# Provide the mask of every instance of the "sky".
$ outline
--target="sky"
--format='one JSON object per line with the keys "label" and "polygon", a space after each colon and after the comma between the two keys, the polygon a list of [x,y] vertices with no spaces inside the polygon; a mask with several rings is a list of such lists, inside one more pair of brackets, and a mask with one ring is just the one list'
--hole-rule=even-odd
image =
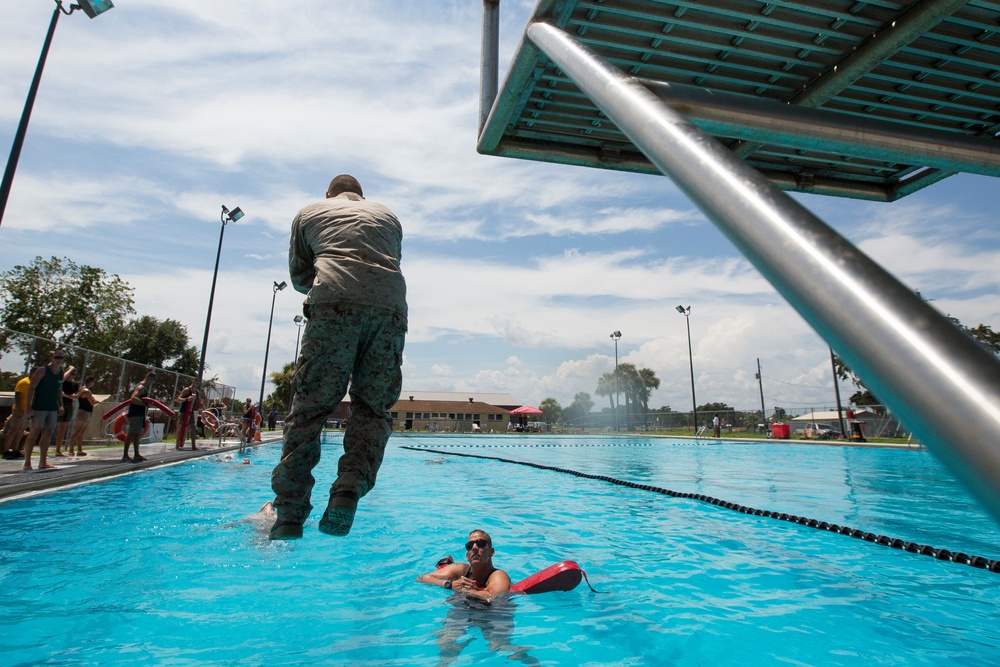
{"label": "sky", "polygon": [[[81,11],[59,19],[0,233],[0,272],[40,257],[64,257],[120,275],[134,287],[137,313],[184,323],[193,345],[201,347],[219,235],[221,206],[241,207],[247,217],[226,227],[207,354],[208,373],[237,388],[237,395],[258,397],[274,283],[286,280],[289,223],[300,207],[321,198],[330,179],[341,172],[358,176],[367,196],[392,208],[404,227],[403,258],[410,314],[403,369],[405,391],[507,393],[532,406],[551,396],[566,407],[578,392],[594,395],[598,378],[616,365],[613,331],[621,331],[616,359],[653,370],[661,382],[648,405],[691,409],[687,330],[676,305],[689,306],[697,403],[723,402],[740,409],[759,409],[758,358],[767,411],[779,406],[796,413],[835,405],[828,346],[667,178],[482,156],[476,153],[482,3],[443,0],[404,1],[115,0],[115,8],[91,21]],[[793,196],[941,311],[971,325],[999,327],[1000,189],[991,178],[961,174],[892,204],[803,195]],[[0,149],[9,151],[54,6],[50,0],[5,1],[0,31]],[[276,294],[268,370],[276,370],[294,359],[303,296],[289,288]],[[501,76],[506,72],[534,3],[527,0],[501,2]]]}

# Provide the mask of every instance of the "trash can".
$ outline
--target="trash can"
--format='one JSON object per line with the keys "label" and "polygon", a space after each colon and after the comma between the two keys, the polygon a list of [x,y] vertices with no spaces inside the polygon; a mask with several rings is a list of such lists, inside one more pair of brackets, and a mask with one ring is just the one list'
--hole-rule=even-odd
{"label": "trash can", "polygon": [[788,439],[790,436],[790,424],[779,423],[775,423],[771,425],[772,433],[772,438],[779,439]]}

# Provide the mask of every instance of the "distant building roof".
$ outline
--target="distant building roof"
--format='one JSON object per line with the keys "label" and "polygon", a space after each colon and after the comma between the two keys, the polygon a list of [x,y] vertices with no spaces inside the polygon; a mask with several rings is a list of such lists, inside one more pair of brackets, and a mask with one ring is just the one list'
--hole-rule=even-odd
{"label": "distant building roof", "polygon": [[414,399],[410,400],[408,395],[402,398],[390,409],[394,412],[424,412],[503,414],[508,411],[503,408],[480,401],[458,400],[425,400],[417,399],[414,393]]}
{"label": "distant building roof", "polygon": [[474,401],[496,406],[506,406],[517,407],[523,404],[512,395],[507,393],[491,393],[470,391],[466,392],[441,392],[419,391],[409,391],[404,389],[400,396],[400,401],[407,400],[411,397],[416,401],[463,401],[467,403],[471,397]]}

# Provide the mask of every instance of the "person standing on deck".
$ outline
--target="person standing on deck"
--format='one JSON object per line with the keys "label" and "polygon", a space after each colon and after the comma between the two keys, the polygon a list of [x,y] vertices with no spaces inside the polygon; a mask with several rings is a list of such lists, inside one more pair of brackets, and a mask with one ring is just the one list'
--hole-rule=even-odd
{"label": "person standing on deck", "polygon": [[399,221],[387,207],[364,198],[360,183],[352,175],[339,175],[331,181],[324,200],[301,208],[292,223],[289,253],[290,280],[297,291],[307,294],[303,312],[307,319],[300,354],[292,381],[293,401],[284,425],[282,455],[272,474],[276,520],[269,533],[270,539],[296,539],[302,536],[302,527],[311,510],[312,470],[321,458],[320,436],[327,416],[335,410],[350,385],[352,414],[346,428],[336,481],[332,485],[327,507],[319,523],[319,531],[332,535],[346,535],[352,527],[358,501],[373,488],[393,424],[389,411],[401,392],[401,365],[407,322],[406,287],[400,267],[402,231]]}
{"label": "person standing on deck", "polygon": [[59,418],[56,436],[56,457],[63,457],[62,448],[66,442],[67,432],[72,421],[74,412],[74,403],[77,399],[80,386],[75,380],[76,376],[76,370],[74,366],[69,366],[64,370],[61,394],[63,410]]}
{"label": "person standing on deck", "polygon": [[14,459],[23,457],[22,451],[25,426],[27,421],[28,393],[31,382],[30,377],[26,376],[16,383],[14,393],[14,401],[11,414],[5,422],[2,432],[3,452],[3,459]]}
{"label": "person standing on deck", "polygon": [[31,375],[27,401],[28,408],[25,416],[32,422],[25,450],[24,470],[32,470],[31,455],[37,441],[40,449],[39,470],[56,468],[47,462],[47,454],[53,429],[57,426],[58,418],[63,412],[61,396],[63,377],[62,363],[66,354],[61,350],[57,350],[52,353],[49,363],[34,370]]}
{"label": "person standing on deck", "polygon": [[90,388],[95,382],[95,376],[87,376],[78,394],[78,405],[76,421],[69,440],[69,455],[73,456],[76,449],[76,456],[87,456],[82,447],[85,433],[97,401]]}
{"label": "person standing on deck", "polygon": [[[142,382],[136,385],[130,397],[127,417],[128,421],[128,429],[126,438],[124,442],[124,450],[121,462],[135,462],[146,461],[145,457],[141,456],[139,450],[140,441],[145,429],[146,416],[148,409],[143,399],[148,397],[150,389],[157,375],[154,371],[149,371]],[[128,453],[130,444],[134,444],[134,456],[130,459]]]}
{"label": "person standing on deck", "polygon": [[189,386],[184,388],[178,396],[177,401],[179,405],[179,426],[176,437],[176,449],[183,449],[186,436],[190,433],[191,449],[197,451],[196,440],[196,420],[194,416],[199,406],[199,386],[198,379],[194,378]]}

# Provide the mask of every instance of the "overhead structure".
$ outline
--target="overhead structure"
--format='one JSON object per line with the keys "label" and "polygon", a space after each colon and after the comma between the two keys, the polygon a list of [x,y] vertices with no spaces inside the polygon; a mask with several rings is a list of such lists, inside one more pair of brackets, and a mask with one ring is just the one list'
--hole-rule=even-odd
{"label": "overhead structure", "polygon": [[[932,448],[998,521],[1000,506],[1000,361],[782,190],[891,202],[959,172],[1000,176],[1000,3],[980,0],[775,1],[541,0],[533,12],[502,86],[492,80],[498,33],[484,33],[479,152],[486,154],[669,176],[683,190],[920,440]],[[484,27],[496,31],[497,0],[484,0]]]}
{"label": "overhead structure", "polygon": [[[783,189],[885,201],[894,200],[960,171],[1000,176],[1000,109],[997,102],[1000,89],[1000,3],[963,0],[864,2],[852,0],[756,2],[733,0],[685,2],[593,0],[541,1],[531,22],[546,21],[597,53],[617,70],[639,81]],[[652,161],[529,39],[521,46],[493,111],[494,117],[480,139],[480,151],[490,154],[646,173],[659,173]]]}

